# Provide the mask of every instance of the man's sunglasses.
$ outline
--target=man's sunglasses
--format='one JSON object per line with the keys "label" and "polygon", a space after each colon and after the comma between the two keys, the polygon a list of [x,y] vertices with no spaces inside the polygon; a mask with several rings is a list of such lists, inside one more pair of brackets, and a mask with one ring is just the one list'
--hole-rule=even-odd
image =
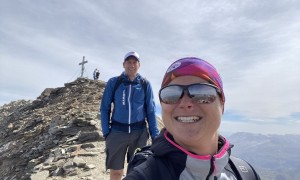
{"label": "man's sunglasses", "polygon": [[187,92],[189,97],[195,102],[201,104],[208,104],[214,102],[216,98],[217,94],[221,95],[221,92],[218,87],[215,86],[211,84],[205,83],[195,83],[197,84],[183,85],[177,85],[175,84],[166,86],[160,89],[159,94],[160,101],[166,104],[175,104],[179,102],[179,101],[183,96],[185,91]]}

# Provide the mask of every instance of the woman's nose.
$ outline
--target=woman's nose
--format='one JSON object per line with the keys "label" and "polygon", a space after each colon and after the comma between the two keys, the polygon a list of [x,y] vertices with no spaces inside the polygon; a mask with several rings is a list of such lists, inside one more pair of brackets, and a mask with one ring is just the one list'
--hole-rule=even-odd
{"label": "woman's nose", "polygon": [[185,91],[182,98],[180,99],[179,106],[182,108],[192,108],[194,105],[192,98],[189,96],[187,91]]}

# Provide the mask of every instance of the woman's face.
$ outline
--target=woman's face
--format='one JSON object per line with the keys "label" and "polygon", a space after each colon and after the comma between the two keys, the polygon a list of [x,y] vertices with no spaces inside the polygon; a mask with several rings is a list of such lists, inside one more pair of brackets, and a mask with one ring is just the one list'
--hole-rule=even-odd
{"label": "woman's face", "polygon": [[[200,145],[204,146],[212,143],[217,138],[218,134],[218,129],[220,125],[222,114],[222,103],[218,94],[214,102],[207,104],[202,104],[194,102],[188,95],[185,91],[183,96],[178,103],[174,104],[166,104],[161,101],[162,111],[162,118],[166,128],[173,136],[176,142],[183,147],[188,150],[192,151]],[[187,85],[197,83],[206,83],[208,82],[199,77],[193,76],[180,76],[171,81],[169,85],[174,84],[183,85]]]}

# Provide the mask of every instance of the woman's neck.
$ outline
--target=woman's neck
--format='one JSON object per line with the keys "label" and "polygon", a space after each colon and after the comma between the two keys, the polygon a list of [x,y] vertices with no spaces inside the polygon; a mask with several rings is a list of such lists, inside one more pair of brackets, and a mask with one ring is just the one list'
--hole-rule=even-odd
{"label": "woman's neck", "polygon": [[218,134],[216,134],[212,137],[208,138],[204,138],[198,141],[200,143],[193,144],[189,144],[182,142],[177,142],[178,144],[187,150],[195,154],[200,155],[213,155],[217,154],[218,150]]}

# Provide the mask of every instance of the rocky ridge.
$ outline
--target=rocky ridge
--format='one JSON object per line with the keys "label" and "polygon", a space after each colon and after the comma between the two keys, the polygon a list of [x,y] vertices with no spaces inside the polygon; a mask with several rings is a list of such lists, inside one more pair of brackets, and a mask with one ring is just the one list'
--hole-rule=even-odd
{"label": "rocky ridge", "polygon": [[73,82],[66,83],[64,87],[45,89],[37,99],[33,101],[27,101],[23,100],[12,102],[0,107],[0,179],[8,180],[31,179],[41,180],[44,179],[50,180],[69,179],[75,180],[80,179],[109,179],[104,166],[105,159],[104,146],[100,125],[99,116],[99,107],[105,85],[104,81],[96,81],[83,78],[79,78]]}

